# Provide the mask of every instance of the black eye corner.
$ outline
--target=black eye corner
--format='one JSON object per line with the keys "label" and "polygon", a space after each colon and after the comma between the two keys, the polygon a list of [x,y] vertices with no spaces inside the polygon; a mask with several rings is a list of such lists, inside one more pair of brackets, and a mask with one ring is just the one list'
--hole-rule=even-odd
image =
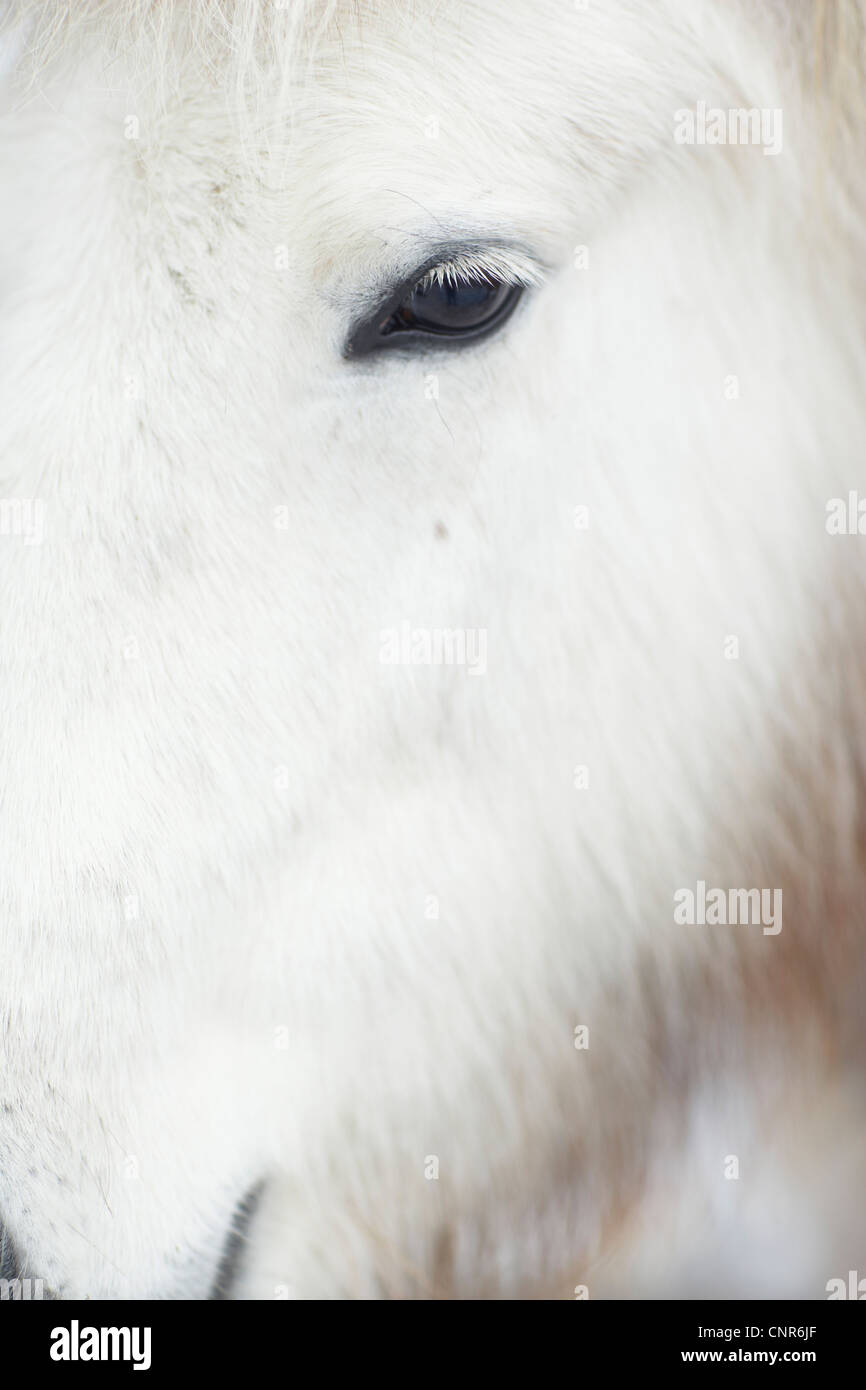
{"label": "black eye corner", "polygon": [[344,352],[346,358],[356,358],[388,348],[413,348],[417,346],[459,346],[491,334],[503,325],[513,312],[526,288],[525,284],[506,278],[505,273],[494,261],[489,267],[471,263],[467,257],[454,257],[450,260],[441,255],[417,271],[388,296],[375,312],[359,321],[350,333]]}

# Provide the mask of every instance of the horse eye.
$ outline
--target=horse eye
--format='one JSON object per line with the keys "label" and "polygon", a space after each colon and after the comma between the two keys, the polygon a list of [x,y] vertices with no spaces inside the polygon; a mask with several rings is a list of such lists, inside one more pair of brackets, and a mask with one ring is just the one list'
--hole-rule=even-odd
{"label": "horse eye", "polygon": [[521,287],[490,279],[472,280],[458,279],[451,281],[420,283],[407,295],[380,330],[383,337],[406,331],[453,337],[473,335],[502,321],[504,312],[514,307]]}
{"label": "horse eye", "polygon": [[501,326],[513,311],[521,296],[523,287],[490,277],[472,278],[458,276],[440,281],[424,276],[406,293],[373,320],[360,326],[349,341],[346,354],[358,355],[391,345],[407,346],[419,340],[441,339],[461,342],[481,337]]}

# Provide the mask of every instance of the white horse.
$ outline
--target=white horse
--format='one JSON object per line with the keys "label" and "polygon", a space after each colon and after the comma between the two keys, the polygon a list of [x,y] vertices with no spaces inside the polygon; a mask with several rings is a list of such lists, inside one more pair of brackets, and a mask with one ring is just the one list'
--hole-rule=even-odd
{"label": "white horse", "polygon": [[657,0],[282,0],[2,0],[0,195],[0,1204],[6,1269],[64,1298],[786,1295],[821,1298],[865,1264],[862,991],[864,791],[865,410],[862,0]]}

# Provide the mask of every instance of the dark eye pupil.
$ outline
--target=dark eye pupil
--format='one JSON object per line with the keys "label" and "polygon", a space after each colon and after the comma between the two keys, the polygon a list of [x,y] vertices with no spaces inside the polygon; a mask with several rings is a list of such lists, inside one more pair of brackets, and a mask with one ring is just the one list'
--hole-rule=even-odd
{"label": "dark eye pupil", "polygon": [[457,344],[492,333],[504,323],[518,303],[523,292],[523,286],[505,282],[494,275],[482,276],[452,274],[441,279],[419,272],[419,277],[395,293],[388,306],[356,327],[343,351],[346,356],[358,356],[391,346],[413,347],[430,339],[448,340]]}
{"label": "dark eye pupil", "polygon": [[411,329],[435,333],[457,333],[475,328],[487,321],[511,292],[513,287],[502,283],[483,280],[459,280],[416,287],[394,314],[390,330]]}

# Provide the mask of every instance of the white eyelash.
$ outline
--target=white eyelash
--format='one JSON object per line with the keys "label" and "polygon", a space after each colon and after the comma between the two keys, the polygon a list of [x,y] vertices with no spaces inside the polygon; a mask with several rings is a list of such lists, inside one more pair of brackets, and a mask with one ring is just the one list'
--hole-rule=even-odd
{"label": "white eyelash", "polygon": [[491,248],[481,251],[464,253],[429,269],[419,281],[418,288],[426,290],[434,285],[455,284],[460,280],[474,282],[490,280],[529,287],[541,283],[544,271],[536,264],[520,253]]}

